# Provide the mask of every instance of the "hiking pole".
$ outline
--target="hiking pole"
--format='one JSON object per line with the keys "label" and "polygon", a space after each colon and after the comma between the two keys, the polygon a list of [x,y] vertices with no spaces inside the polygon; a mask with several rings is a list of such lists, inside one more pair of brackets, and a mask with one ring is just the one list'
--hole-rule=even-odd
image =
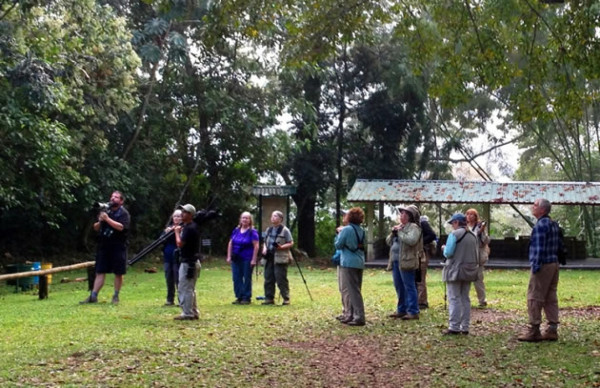
{"label": "hiking pole", "polygon": [[[446,282],[442,280],[444,285],[444,310],[447,310],[447,286]],[[443,266],[447,265],[446,261],[447,259],[443,254],[442,256],[442,260],[440,264]],[[443,272],[443,267],[442,269],[442,274]],[[443,276],[442,277],[443,279]]]}
{"label": "hiking pole", "polygon": [[444,286],[444,310],[447,310],[447,287],[446,282],[443,282]]}
{"label": "hiking pole", "polygon": [[308,287],[306,280],[304,276],[297,260],[296,259],[292,249],[290,249],[290,252],[294,261],[295,262],[302,279],[306,288],[306,289],[311,301],[314,301]]}

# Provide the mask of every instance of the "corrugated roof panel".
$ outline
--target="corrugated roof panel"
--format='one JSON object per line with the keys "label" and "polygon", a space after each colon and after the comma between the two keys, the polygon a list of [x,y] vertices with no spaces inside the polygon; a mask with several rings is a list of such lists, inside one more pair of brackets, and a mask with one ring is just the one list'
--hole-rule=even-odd
{"label": "corrugated roof panel", "polygon": [[482,203],[515,204],[532,204],[537,198],[544,197],[554,204],[585,205],[600,205],[600,182],[497,182],[475,181],[446,181],[432,180],[428,181],[410,180],[361,180],[356,181],[348,195],[348,202],[381,202],[404,203],[414,202],[435,203]]}

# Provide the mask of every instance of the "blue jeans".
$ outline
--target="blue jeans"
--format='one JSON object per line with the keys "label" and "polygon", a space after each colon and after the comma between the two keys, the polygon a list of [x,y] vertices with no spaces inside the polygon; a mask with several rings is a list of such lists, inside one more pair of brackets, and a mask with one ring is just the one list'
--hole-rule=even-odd
{"label": "blue jeans", "polygon": [[251,261],[241,260],[232,260],[231,264],[234,292],[236,299],[242,301],[251,301],[252,295],[252,268]]}
{"label": "blue jeans", "polygon": [[166,299],[168,303],[174,303],[175,297],[175,292],[178,286],[179,280],[179,264],[174,261],[167,262],[167,260],[164,264],[164,269],[167,288],[167,297]]}
{"label": "blue jeans", "polygon": [[419,314],[418,299],[418,295],[415,280],[415,270],[406,271],[400,270],[399,261],[393,261],[392,266],[392,272],[394,285],[398,299],[397,306],[397,313]]}

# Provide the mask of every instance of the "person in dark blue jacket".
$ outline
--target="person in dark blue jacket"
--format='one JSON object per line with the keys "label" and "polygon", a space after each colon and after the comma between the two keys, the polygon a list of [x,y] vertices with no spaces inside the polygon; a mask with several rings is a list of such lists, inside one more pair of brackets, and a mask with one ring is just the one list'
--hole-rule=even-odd
{"label": "person in dark blue jacket", "polygon": [[420,217],[420,223],[423,234],[423,246],[425,254],[423,257],[426,260],[421,262],[420,271],[420,279],[417,283],[419,308],[424,309],[428,308],[428,300],[426,278],[428,265],[431,258],[436,254],[438,237],[429,223],[429,218],[424,215]]}
{"label": "person in dark blue jacket", "polygon": [[[175,306],[174,299],[175,301],[175,293],[178,287],[179,269],[179,264],[177,247],[174,234],[165,241],[163,248],[163,265],[167,289],[167,294],[165,306]],[[163,231],[162,236],[172,231],[174,227],[181,224],[182,220],[181,210],[177,208],[172,215],[170,225]]]}

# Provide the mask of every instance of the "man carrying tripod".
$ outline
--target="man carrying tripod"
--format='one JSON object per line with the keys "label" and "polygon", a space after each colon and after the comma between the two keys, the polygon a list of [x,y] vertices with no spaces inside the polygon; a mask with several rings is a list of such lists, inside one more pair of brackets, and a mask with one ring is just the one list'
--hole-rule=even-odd
{"label": "man carrying tripod", "polygon": [[182,221],[183,225],[178,225],[174,227],[175,237],[177,246],[180,250],[180,258],[179,281],[178,289],[180,305],[182,309],[182,314],[173,318],[176,320],[195,320],[199,319],[199,311],[197,307],[195,287],[201,269],[199,249],[199,233],[197,224],[193,221],[196,211],[195,207],[190,204],[177,207],[182,210]]}

